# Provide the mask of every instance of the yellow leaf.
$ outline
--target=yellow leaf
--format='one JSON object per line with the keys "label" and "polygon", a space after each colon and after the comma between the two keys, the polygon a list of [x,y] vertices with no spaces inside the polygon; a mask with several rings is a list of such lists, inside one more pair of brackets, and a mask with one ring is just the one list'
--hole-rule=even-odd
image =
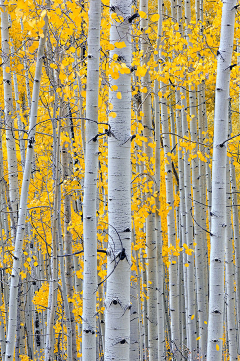
{"label": "yellow leaf", "polygon": [[114,79],[118,79],[119,77],[119,73],[117,72],[113,72],[111,75],[112,78]]}
{"label": "yellow leaf", "polygon": [[186,262],[184,266],[186,267],[189,267],[189,264],[187,263]]}
{"label": "yellow leaf", "polygon": [[196,341],[200,340],[201,336],[200,336],[196,338]]}
{"label": "yellow leaf", "polygon": [[38,262],[36,260],[34,263],[35,268],[37,265],[38,267]]}
{"label": "yellow leaf", "polygon": [[205,324],[207,324],[207,321],[204,321]]}
{"label": "yellow leaf", "polygon": [[72,45],[69,49],[70,52],[74,53],[76,50]]}
{"label": "yellow leaf", "polygon": [[55,69],[59,68],[58,67],[56,64],[52,63],[50,65],[51,68]]}
{"label": "yellow leaf", "polygon": [[31,262],[31,258],[29,256],[27,259],[28,262]]}
{"label": "yellow leaf", "polygon": [[10,68],[8,67],[5,68],[6,73],[9,73],[10,72]]}
{"label": "yellow leaf", "polygon": [[46,9],[42,11],[41,15],[42,19],[47,13]]}
{"label": "yellow leaf", "polygon": [[191,318],[191,320],[193,320],[195,316],[196,315],[192,315]]}
{"label": "yellow leaf", "polygon": [[109,115],[110,117],[115,118],[116,118],[117,114],[114,112],[110,112]]}
{"label": "yellow leaf", "polygon": [[115,42],[115,44],[114,44],[116,48],[122,49],[122,48],[126,47],[126,45],[124,41],[120,41],[122,42]]}
{"label": "yellow leaf", "polygon": [[147,15],[144,11],[140,11],[138,12],[141,18],[146,18],[147,16]]}
{"label": "yellow leaf", "polygon": [[219,351],[219,346],[220,345],[216,344],[216,350]]}
{"label": "yellow leaf", "polygon": [[117,85],[113,85],[112,88],[113,91],[115,91],[119,88],[118,87]]}
{"label": "yellow leaf", "polygon": [[122,99],[122,95],[121,92],[118,92],[117,94],[117,98],[120,99]]}
{"label": "yellow leaf", "polygon": [[152,148],[152,149],[155,148],[155,144],[153,143],[148,143],[148,146]]}
{"label": "yellow leaf", "polygon": [[159,14],[155,14],[151,17],[151,21],[154,22],[158,21],[160,17],[160,15]]}
{"label": "yellow leaf", "polygon": [[144,77],[147,71],[147,68],[143,66],[138,66],[136,72],[136,76],[143,77]]}

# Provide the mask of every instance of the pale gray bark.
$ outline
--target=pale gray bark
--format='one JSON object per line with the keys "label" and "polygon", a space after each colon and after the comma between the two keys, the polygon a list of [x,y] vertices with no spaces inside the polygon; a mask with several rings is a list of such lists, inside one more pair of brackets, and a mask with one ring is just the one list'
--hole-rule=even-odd
{"label": "pale gray bark", "polygon": [[227,327],[228,345],[230,361],[238,361],[237,336],[236,308],[235,299],[235,293],[234,289],[235,287],[234,283],[235,279],[234,265],[233,254],[233,232],[231,218],[231,205],[230,182],[230,175],[229,158],[227,158],[227,184],[226,188],[227,194],[227,208],[226,213],[227,234],[225,248],[225,263],[226,291],[226,303],[227,323]]}
{"label": "pale gray bark", "polygon": [[88,48],[87,83],[86,108],[86,141],[84,191],[83,214],[84,263],[83,294],[83,324],[82,347],[83,361],[93,360],[96,356],[96,302],[97,280],[97,230],[96,207],[97,188],[98,166],[98,103],[99,81],[99,66],[100,44],[100,32],[101,10],[101,3],[97,0],[90,0],[89,19]]}
{"label": "pale gray bark", "polygon": [[[69,230],[69,226],[71,221],[71,197],[63,184],[63,192],[64,214],[64,253],[68,255],[72,255],[72,235]],[[73,298],[73,268],[74,270],[73,260],[72,256],[67,256],[65,259],[65,269],[66,291],[69,299],[72,300]],[[71,340],[72,348],[72,353],[73,361],[77,359],[76,336],[76,325],[74,316],[73,311],[73,302],[68,300],[69,306],[68,304],[70,314],[71,330],[71,334],[72,342]],[[62,147],[62,170],[63,182],[68,180],[69,175],[69,165],[68,148],[68,144],[64,143]]]}
{"label": "pale gray bark", "polygon": [[[162,97],[161,100],[161,116],[163,140],[163,144],[165,160],[165,170],[166,192],[166,202],[168,206],[167,222],[168,230],[168,246],[176,248],[176,233],[174,215],[174,207],[173,184],[173,176],[171,158],[169,154],[171,150],[169,132],[167,105],[166,98]],[[176,257],[171,254],[169,256],[169,305],[171,321],[171,346],[174,358],[178,360],[180,359],[180,355],[178,351],[180,350],[180,336],[179,313],[179,298],[177,278],[178,261],[177,257]],[[165,85],[161,84],[162,92]]]}
{"label": "pale gray bark", "polygon": [[1,11],[1,31],[2,53],[3,73],[4,95],[4,111],[5,119],[6,135],[6,139],[8,166],[9,189],[9,193],[11,218],[11,233],[13,244],[15,243],[16,231],[18,220],[19,193],[18,178],[18,170],[16,153],[15,134],[14,123],[13,110],[12,87],[11,79],[10,62],[9,34],[9,29],[8,14],[5,3],[5,0],[1,0],[0,3]]}
{"label": "pale gray bark", "polygon": [[[148,262],[147,262],[148,300],[147,306],[148,328],[148,345],[149,359],[150,361],[155,360],[158,356],[158,331],[156,315],[157,311],[157,268],[156,240],[155,223],[155,212],[152,212],[150,208],[146,220],[146,241]],[[147,141],[144,145],[144,151],[146,154],[146,159],[145,168],[150,175],[154,173],[151,164],[151,159],[153,156],[153,149],[147,144],[153,141],[152,123],[151,104],[150,81],[150,75],[148,70],[145,75],[141,80],[142,86],[148,88],[148,93],[144,94],[142,101],[142,110],[144,114],[142,122],[144,127],[143,134],[147,139]],[[150,42],[149,41],[148,36],[145,32],[148,28],[148,17],[140,19],[140,26],[142,31],[141,44],[141,49],[143,52],[143,57],[141,61],[142,65],[147,66],[149,59]],[[140,10],[148,14],[148,0],[140,0]],[[147,199],[154,192],[154,188],[152,187],[146,197]]]}
{"label": "pale gray bark", "polygon": [[73,337],[71,319],[70,304],[69,306],[68,298],[67,285],[65,271],[64,267],[63,250],[63,240],[62,233],[61,216],[60,212],[61,208],[61,189],[59,186],[58,193],[58,213],[57,217],[58,223],[57,228],[58,226],[58,243],[59,249],[60,263],[60,267],[62,286],[62,295],[66,320],[67,334],[67,361],[72,361],[73,359],[73,349],[72,345],[73,341]]}
{"label": "pale gray bark", "polygon": [[223,3],[222,14],[220,45],[218,52],[218,59],[215,102],[214,135],[212,170],[212,198],[211,221],[211,242],[210,265],[209,294],[209,311],[208,338],[207,357],[208,361],[220,361],[222,357],[223,313],[224,315],[224,250],[226,235],[226,167],[228,124],[228,104],[229,94],[230,68],[232,56],[234,32],[235,12],[236,0],[230,0]]}
{"label": "pale gray bark", "polygon": [[[117,85],[122,98],[118,99],[115,92],[110,91],[109,100],[113,106],[113,110],[116,114],[115,119],[109,116],[109,128],[111,133],[108,139],[108,218],[109,227],[108,232],[109,236],[108,249],[107,253],[108,257],[108,261],[107,290],[105,303],[106,311],[105,356],[105,361],[120,360],[129,360],[130,328],[130,276],[131,254],[131,170],[130,158],[131,138],[131,76],[130,72],[126,74],[120,74],[118,79],[110,79],[111,85]],[[116,48],[110,52],[110,58],[112,59],[115,53],[127,67],[131,67],[131,25],[128,20],[131,15],[131,0],[112,0],[110,3],[111,11],[122,17],[123,21],[119,22],[113,21],[110,31],[110,42],[113,44],[118,41],[124,41],[126,46],[121,49]]]}
{"label": "pale gray bark", "polygon": [[13,264],[10,289],[9,310],[9,325],[8,329],[6,353],[5,360],[8,361],[12,361],[14,352],[16,330],[17,324],[17,288],[19,280],[19,275],[21,267],[22,250],[25,228],[28,194],[34,149],[34,145],[36,126],[37,115],[39,95],[41,80],[43,57],[48,21],[47,15],[44,16],[45,24],[43,30],[44,37],[39,39],[39,46],[37,60],[34,83],[33,89],[32,104],[29,123],[28,142],[28,146],[25,167],[23,177],[20,202],[18,224],[15,245]]}
{"label": "pale gray bark", "polygon": [[[197,143],[192,152],[194,157],[192,160],[192,181],[193,203],[194,234],[194,239],[196,244],[195,249],[195,258],[196,280],[197,303],[198,317],[198,323],[199,327],[197,336],[200,337],[199,344],[199,353],[202,358],[206,357],[207,335],[207,324],[203,322],[207,322],[207,314],[206,301],[205,303],[206,296],[204,292],[204,263],[203,258],[204,258],[202,241],[203,243],[204,237],[203,230],[201,224],[200,186],[199,177],[199,161],[197,155],[197,148],[198,150]],[[196,104],[196,94],[195,90],[189,91],[189,102],[191,119],[190,126],[191,140],[194,142],[198,141],[197,121]]]}

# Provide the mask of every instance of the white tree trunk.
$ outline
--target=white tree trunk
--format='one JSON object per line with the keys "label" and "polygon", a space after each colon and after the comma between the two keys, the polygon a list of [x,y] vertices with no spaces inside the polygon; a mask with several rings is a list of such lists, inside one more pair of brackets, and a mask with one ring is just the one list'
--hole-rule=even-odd
{"label": "white tree trunk", "polygon": [[236,0],[228,0],[223,3],[220,45],[218,52],[217,78],[216,85],[215,106],[214,129],[213,159],[212,164],[212,198],[211,221],[211,242],[210,265],[209,294],[209,313],[208,334],[207,361],[221,361],[222,357],[223,313],[224,315],[224,259],[226,232],[226,167],[227,145],[226,141],[228,133],[228,110],[229,88],[234,33],[235,11]]}
{"label": "white tree trunk", "polygon": [[[161,116],[163,139],[163,143],[165,159],[165,170],[166,192],[166,202],[169,208],[167,216],[168,236],[168,246],[176,248],[176,233],[174,215],[174,207],[173,184],[173,178],[171,157],[168,155],[171,151],[169,132],[168,118],[167,105],[166,98],[162,97],[161,102]],[[169,303],[171,322],[171,345],[174,356],[177,360],[180,359],[179,348],[180,350],[180,336],[179,313],[179,298],[177,278],[178,261],[177,257],[170,254],[169,259],[170,264],[169,267]],[[161,84],[162,93],[165,85]]]}
{"label": "white tree trunk", "polygon": [[[119,79],[110,79],[111,85],[118,85],[118,92],[121,92],[121,99],[117,99],[116,92],[110,91],[109,101],[113,106],[113,110],[116,114],[115,119],[110,116],[109,121],[109,128],[110,132],[108,140],[109,153],[108,168],[108,217],[109,226],[108,261],[107,291],[105,304],[106,308],[105,351],[105,361],[120,360],[129,360],[130,328],[130,276],[131,254],[131,186],[130,188],[131,176],[130,151],[131,145],[131,75],[129,71],[127,74],[119,74]],[[119,22],[113,20],[110,31],[110,37],[111,45],[122,40],[126,46],[121,49],[116,48],[110,52],[111,60],[115,54],[121,59],[121,63],[126,65],[129,69],[131,65],[131,25],[128,20],[131,15],[131,0],[112,0],[110,3],[111,11],[122,17],[123,21]]]}
{"label": "white tree trunk", "polygon": [[17,291],[19,279],[19,275],[21,268],[22,251],[25,228],[28,194],[34,149],[34,144],[36,127],[38,104],[41,79],[44,52],[44,48],[48,24],[48,18],[46,14],[44,17],[45,23],[43,30],[44,37],[39,39],[39,45],[36,68],[33,89],[32,104],[29,123],[28,144],[26,160],[22,184],[17,231],[15,245],[11,278],[9,308],[9,324],[7,338],[7,343],[5,361],[12,361],[14,353],[15,339],[17,323]]}
{"label": "white tree trunk", "polygon": [[6,138],[8,166],[9,188],[10,207],[11,206],[10,212],[12,213],[11,218],[11,234],[13,243],[14,245],[16,234],[16,230],[18,219],[19,194],[18,179],[18,170],[16,152],[14,124],[13,110],[12,87],[11,81],[10,62],[9,35],[9,29],[8,14],[5,3],[5,0],[0,0],[1,14],[1,30],[2,52],[3,74],[4,96],[4,110],[5,118],[6,134]]}
{"label": "white tree trunk", "polygon": [[98,142],[97,138],[98,132],[98,103],[99,81],[99,66],[100,44],[100,32],[101,10],[101,3],[97,0],[90,0],[89,19],[88,48],[87,83],[86,108],[86,139],[85,168],[84,189],[83,212],[84,263],[83,294],[83,324],[82,349],[83,361],[94,360],[96,357],[96,301],[97,279],[97,230],[96,207],[97,188],[98,166]]}
{"label": "white tree trunk", "polygon": [[[157,264],[156,243],[155,220],[155,212],[153,212],[149,206],[148,215],[146,219],[146,241],[148,262],[147,263],[147,276],[148,294],[147,292],[148,300],[147,304],[148,330],[148,344],[149,360],[152,361],[158,357],[158,331],[156,314],[157,312]],[[148,89],[148,93],[143,95],[142,98],[143,124],[143,135],[147,138],[147,142],[144,145],[144,151],[146,154],[145,168],[149,174],[154,174],[151,163],[151,160],[153,156],[153,150],[149,145],[153,140],[151,105],[150,76],[149,71],[147,71],[145,77],[142,77],[141,81],[142,87],[146,87]],[[143,52],[142,65],[148,67],[150,44],[148,36],[145,32],[148,28],[148,17],[144,18],[141,18],[140,25],[142,33],[141,40],[141,49]],[[140,0],[140,10],[148,14],[148,0]],[[153,187],[149,189],[149,194],[146,195],[146,200],[148,203],[148,198],[152,195],[154,189]]]}
{"label": "white tree trunk", "polygon": [[[202,358],[206,357],[207,333],[207,325],[203,322],[207,322],[207,314],[206,301],[205,303],[206,296],[204,292],[204,274],[203,247],[202,243],[204,239],[205,233],[203,234],[201,223],[201,216],[199,176],[199,160],[197,157],[197,143],[195,147],[191,153],[196,157],[192,159],[192,177],[193,199],[193,215],[195,223],[194,224],[194,239],[196,244],[195,249],[196,288],[197,296],[198,322],[198,329],[199,331],[197,337],[200,337],[199,344],[199,353]],[[190,125],[191,139],[194,143],[198,141],[196,105],[196,94],[195,90],[189,91],[189,101],[191,120]]]}
{"label": "white tree trunk", "polygon": [[235,293],[234,289],[235,287],[234,282],[235,274],[234,270],[233,249],[233,233],[231,217],[231,209],[232,201],[231,203],[230,184],[230,174],[229,159],[227,156],[227,208],[226,213],[227,234],[225,248],[225,263],[226,291],[226,301],[227,323],[227,331],[229,350],[230,361],[238,361],[237,336],[237,329],[235,299]]}

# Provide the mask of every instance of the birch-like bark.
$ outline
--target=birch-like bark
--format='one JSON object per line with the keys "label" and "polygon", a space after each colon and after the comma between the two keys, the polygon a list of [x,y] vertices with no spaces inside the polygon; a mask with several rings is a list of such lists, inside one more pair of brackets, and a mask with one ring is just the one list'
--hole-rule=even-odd
{"label": "birch-like bark", "polygon": [[229,88],[234,32],[235,12],[236,0],[228,0],[223,3],[222,14],[220,45],[218,52],[217,74],[215,100],[214,135],[212,171],[212,198],[211,221],[211,242],[210,265],[209,294],[209,311],[208,334],[207,361],[221,361],[222,357],[223,313],[224,315],[224,251],[226,235],[226,165],[227,149],[228,121],[228,110]]}
{"label": "birch-like bark", "polygon": [[[24,131],[23,133],[24,127],[24,126],[21,119],[20,112],[19,96],[18,85],[17,75],[15,71],[14,70],[13,75],[14,93],[15,97],[16,111],[17,116],[18,134],[18,138],[20,151],[21,159],[22,169],[24,169],[25,159],[25,140],[23,139]],[[14,54],[14,48],[15,47],[11,46],[11,53]],[[11,39],[12,44],[13,43],[13,39]]]}
{"label": "birch-like bark", "polygon": [[[148,305],[147,311],[148,321],[148,343],[149,359],[150,361],[155,360],[158,356],[158,331],[156,315],[157,311],[157,265],[156,243],[155,220],[155,213],[149,208],[146,220],[146,238],[147,254],[148,260],[147,265]],[[151,164],[151,160],[153,156],[153,149],[149,145],[153,140],[151,104],[150,79],[149,71],[147,71],[145,76],[141,80],[142,87],[146,87],[148,89],[148,93],[142,98],[143,124],[143,135],[147,138],[147,142],[144,145],[144,151],[146,154],[146,161],[145,168],[149,174],[154,174]],[[148,17],[140,19],[140,27],[142,32],[141,43],[141,49],[143,52],[142,65],[148,67],[150,44],[146,31],[148,28]],[[148,14],[148,0],[140,0],[140,10]],[[148,198],[154,191],[153,186],[145,197]]]}
{"label": "birch-like bark", "polygon": [[[131,168],[130,159],[131,137],[131,75],[129,69],[124,74],[119,74],[118,79],[110,79],[112,85],[118,86],[118,90],[121,94],[121,99],[117,99],[116,92],[110,91],[109,101],[113,106],[113,110],[116,114],[115,118],[109,117],[109,123],[110,135],[108,139],[108,205],[109,239],[107,255],[108,257],[107,290],[105,303],[106,311],[105,346],[105,361],[120,360],[125,361],[129,360],[130,328],[130,276],[131,254]],[[116,48],[110,52],[110,58],[112,59],[114,55],[121,59],[121,63],[128,68],[131,66],[131,24],[129,21],[131,14],[131,0],[112,0],[110,3],[111,12],[116,12],[117,16],[121,16],[122,21],[118,22],[113,19],[110,31],[110,42],[113,44],[123,40],[126,46],[121,49]]]}
{"label": "birch-like bark", "polygon": [[73,339],[70,308],[68,299],[67,286],[65,271],[64,267],[63,250],[63,239],[62,235],[61,216],[61,189],[59,186],[58,193],[58,212],[57,217],[58,227],[58,239],[60,262],[60,268],[62,284],[62,294],[64,306],[65,315],[66,319],[67,335],[67,361],[72,361],[73,359],[73,354],[72,343]]}
{"label": "birch-like bark", "polygon": [[[65,259],[65,271],[66,289],[69,300],[69,306],[68,304],[70,314],[72,342],[72,353],[73,361],[77,359],[76,334],[76,325],[74,316],[73,311],[73,301],[72,303],[73,295],[73,268],[74,270],[73,260],[71,256],[67,256]],[[64,200],[63,198],[64,208],[64,253],[71,255],[72,253],[72,235],[68,228],[70,224],[71,220],[71,197],[63,184],[63,194]],[[62,147],[62,164],[63,182],[67,180],[69,176],[68,145],[69,145],[66,141]]]}
{"label": "birch-like bark", "polygon": [[84,189],[83,214],[84,263],[83,292],[83,322],[82,349],[83,361],[94,360],[96,357],[96,301],[97,279],[97,229],[96,208],[97,186],[98,162],[98,142],[97,138],[98,132],[98,102],[99,80],[100,35],[101,5],[98,0],[90,0],[89,21],[88,44],[87,86],[86,105],[86,141],[85,168]]}
{"label": "birch-like bark", "polygon": [[32,103],[29,124],[28,141],[28,145],[25,166],[23,177],[20,202],[18,223],[16,237],[11,278],[9,308],[9,317],[8,315],[9,322],[5,360],[8,361],[12,361],[14,353],[15,340],[17,321],[17,288],[19,280],[19,276],[21,267],[21,260],[26,218],[28,193],[34,150],[34,145],[36,126],[38,106],[39,95],[41,79],[44,52],[44,48],[48,24],[48,19],[47,14],[44,17],[45,24],[43,30],[44,37],[40,38],[34,82],[32,99]]}
{"label": "birch-like bark", "polygon": [[[55,182],[55,190],[53,206],[52,232],[52,242],[51,261],[50,259],[51,267],[51,279],[50,283],[48,299],[47,322],[47,327],[45,347],[45,361],[52,361],[54,356],[54,329],[53,329],[56,310],[57,302],[58,272],[57,249],[57,241],[59,236],[58,225],[58,204],[59,182],[59,173],[60,151],[60,135],[61,129],[60,122],[59,120],[58,127],[58,131],[56,137],[52,138],[55,144],[55,161],[56,165]],[[57,99],[54,100],[57,101]]]}
{"label": "birch-like bark", "polygon": [[[199,161],[197,157],[197,147],[196,145],[191,154],[195,157],[192,160],[192,178],[193,206],[194,229],[194,239],[196,244],[195,249],[195,258],[196,286],[197,298],[198,320],[199,329],[198,337],[200,337],[199,344],[199,353],[202,358],[206,357],[207,333],[207,327],[205,322],[207,322],[207,311],[205,299],[204,286],[204,274],[203,247],[202,243],[204,239],[203,231],[201,227],[201,209],[200,202],[199,169]],[[197,123],[196,102],[196,93],[194,89],[189,92],[189,103],[191,119],[190,125],[191,139],[194,143],[198,141]]]}
{"label": "birch-like bark", "polygon": [[[135,281],[137,277],[137,273],[136,270],[132,270],[131,273],[131,279],[132,277],[130,292],[131,292],[130,297],[131,304],[130,317],[130,360],[133,361],[139,361],[139,355],[140,347],[139,349],[140,344],[139,329],[138,325],[139,323],[138,302],[138,285],[136,281]],[[132,251],[134,259],[137,259],[137,254],[135,250]],[[132,244],[134,244],[134,241],[132,241]],[[131,236],[134,238],[135,235]]]}
{"label": "birch-like bark", "polygon": [[[232,198],[232,202],[233,224],[234,242],[235,258],[235,271],[236,293],[236,297],[237,319],[237,329],[240,330],[240,273],[239,258],[240,253],[239,236],[240,236],[239,231],[239,223],[238,210],[237,203],[238,205],[237,196],[237,191],[236,180],[235,167],[233,162],[233,158],[231,158],[230,161],[230,178]],[[238,353],[240,353],[240,340],[239,331],[238,334]]]}
{"label": "birch-like bark", "polygon": [[[190,352],[189,358],[191,361],[195,359],[196,355],[196,325],[194,320],[196,311],[195,304],[195,288],[194,265],[194,257],[193,252],[188,251],[187,258],[187,289],[184,291],[188,293],[187,298],[188,302],[187,307],[187,313],[186,317],[187,323],[187,330],[188,348]],[[189,155],[190,155],[188,150],[184,150],[183,158],[184,160],[184,183],[185,205],[186,227],[186,242],[189,249],[193,249],[193,235],[192,208],[191,178],[191,173]],[[187,106],[186,97],[186,92],[183,88],[182,91],[183,95],[181,99],[181,103],[183,107],[182,112],[182,133],[183,137],[189,137],[188,125],[186,115]]]}
{"label": "birch-like bark", "polygon": [[231,218],[231,205],[230,182],[230,174],[229,159],[227,156],[227,208],[226,213],[227,234],[225,248],[225,266],[226,288],[226,301],[227,323],[228,347],[229,351],[230,361],[238,361],[237,336],[237,329],[235,299],[235,293],[234,289],[235,287],[234,282],[235,274],[234,270],[233,249],[233,232]]}
{"label": "birch-like bark", "polygon": [[17,163],[14,125],[13,109],[12,88],[10,66],[10,59],[9,36],[9,30],[8,13],[6,9],[5,0],[0,0],[1,14],[1,30],[2,52],[3,75],[4,95],[4,112],[5,116],[6,136],[8,167],[9,189],[10,207],[11,207],[10,211],[12,212],[11,221],[11,233],[13,244],[15,241],[16,233],[16,229],[18,221],[19,192],[18,179],[18,170]]}
{"label": "birch-like bark", "polygon": [[[170,145],[169,129],[168,118],[167,105],[166,100],[163,96],[161,99],[161,116],[163,139],[163,144],[165,160],[165,170],[166,192],[166,202],[168,206],[167,222],[168,230],[168,246],[176,248],[176,235],[174,215],[174,205],[173,186],[173,182],[172,163],[169,154],[171,150]],[[175,357],[178,361],[180,359],[180,355],[178,351],[180,347],[180,336],[179,313],[179,299],[177,277],[177,269],[178,263],[177,258],[170,254],[169,257],[169,305],[171,321],[171,345],[174,359]],[[164,96],[164,86],[165,85],[161,84],[162,91]]]}

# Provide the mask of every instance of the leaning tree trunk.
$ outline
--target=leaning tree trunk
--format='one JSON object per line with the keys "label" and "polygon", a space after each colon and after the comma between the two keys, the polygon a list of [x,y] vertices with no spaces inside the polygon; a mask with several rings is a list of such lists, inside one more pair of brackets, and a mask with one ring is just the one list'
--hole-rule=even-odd
{"label": "leaning tree trunk", "polygon": [[212,198],[211,221],[211,242],[210,265],[209,294],[209,313],[208,334],[207,357],[207,361],[221,361],[222,357],[222,344],[223,326],[224,304],[224,261],[226,230],[226,165],[227,149],[228,121],[228,112],[229,90],[231,64],[233,45],[236,0],[228,0],[223,3],[220,45],[219,49],[217,53],[218,57],[215,105],[214,130],[213,158],[212,165]]}
{"label": "leaning tree trunk", "polygon": [[92,360],[96,359],[96,301],[97,279],[97,228],[96,209],[97,187],[98,163],[98,143],[97,139],[98,133],[98,104],[99,70],[100,37],[101,3],[97,0],[90,0],[89,21],[88,48],[87,83],[86,110],[86,139],[85,168],[84,190],[83,211],[84,264],[83,293],[83,320],[82,347],[83,361]]}
{"label": "leaning tree trunk", "polygon": [[15,340],[17,324],[17,295],[22,256],[23,238],[24,240],[25,227],[27,208],[28,193],[31,176],[32,163],[33,159],[36,126],[38,106],[39,95],[44,54],[45,39],[46,39],[48,23],[48,18],[46,14],[44,18],[45,22],[43,30],[43,37],[40,38],[34,82],[33,90],[31,111],[30,116],[28,138],[28,145],[25,165],[23,177],[18,220],[14,254],[13,259],[13,265],[11,277],[10,293],[9,306],[7,343],[5,359],[7,361],[12,361],[14,356]]}
{"label": "leaning tree trunk", "polygon": [[110,59],[121,59],[122,74],[110,78],[111,86],[118,86],[118,92],[110,91],[110,101],[113,106],[113,114],[110,114],[109,121],[108,156],[108,207],[109,239],[107,255],[108,257],[107,290],[105,303],[106,309],[105,359],[105,361],[120,360],[129,360],[130,328],[130,276],[131,254],[131,166],[130,162],[131,134],[131,76],[130,72],[131,60],[131,31],[130,27],[131,19],[131,0],[112,0],[110,3],[110,10],[120,17],[121,21],[112,20],[110,32],[110,40],[112,44],[121,42],[121,44],[125,43],[125,47],[116,48],[110,52]]}

